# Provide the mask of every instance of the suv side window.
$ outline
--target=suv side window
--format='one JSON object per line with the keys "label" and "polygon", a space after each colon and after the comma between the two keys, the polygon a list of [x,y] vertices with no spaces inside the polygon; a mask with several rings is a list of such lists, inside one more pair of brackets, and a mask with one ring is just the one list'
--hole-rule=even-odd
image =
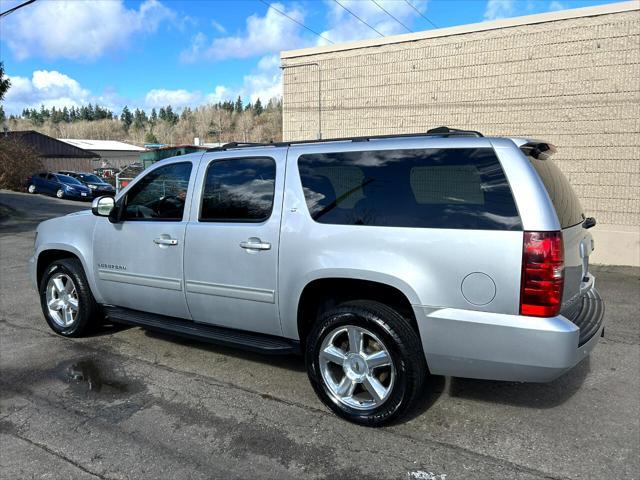
{"label": "suv side window", "polygon": [[495,152],[490,148],[465,148],[461,149],[425,149],[343,152],[300,155],[298,164],[307,205],[312,218],[319,223],[353,225],[492,230],[522,230],[521,221],[508,183]]}
{"label": "suv side window", "polygon": [[275,187],[276,163],[271,157],[252,157],[250,158],[238,158],[212,161],[207,168],[199,220],[206,222],[263,222],[271,216]]}
{"label": "suv side window", "polygon": [[126,196],[123,218],[129,220],[176,221],[182,221],[186,196],[192,165],[189,161],[167,165],[156,169],[148,173],[132,187]]}

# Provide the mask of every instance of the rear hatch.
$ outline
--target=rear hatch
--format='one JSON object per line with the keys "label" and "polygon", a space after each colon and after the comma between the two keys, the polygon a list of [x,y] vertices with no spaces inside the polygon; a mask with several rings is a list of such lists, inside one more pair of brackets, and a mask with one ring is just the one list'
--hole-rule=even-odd
{"label": "rear hatch", "polygon": [[[568,180],[551,158],[555,150],[555,146],[545,143],[537,142],[523,145],[521,149],[526,155],[538,174],[546,189],[555,209],[562,231],[564,250],[564,284],[561,313],[574,322],[581,314],[585,301],[593,297],[601,302],[594,288],[594,278],[589,272],[589,257],[594,248],[594,242],[588,229],[595,225],[595,218],[585,218],[583,209],[579,200]],[[590,333],[581,327],[581,338]],[[598,324],[603,315],[599,314],[598,318]],[[598,304],[598,309],[604,307]]]}

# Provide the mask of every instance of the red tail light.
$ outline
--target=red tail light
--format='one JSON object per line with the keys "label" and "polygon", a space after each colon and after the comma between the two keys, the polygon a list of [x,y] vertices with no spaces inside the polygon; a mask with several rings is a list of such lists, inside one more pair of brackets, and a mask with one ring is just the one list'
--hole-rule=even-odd
{"label": "red tail light", "polygon": [[554,232],[524,232],[520,310],[521,315],[546,317],[558,315],[561,307],[564,282],[564,255],[562,233],[557,231]]}

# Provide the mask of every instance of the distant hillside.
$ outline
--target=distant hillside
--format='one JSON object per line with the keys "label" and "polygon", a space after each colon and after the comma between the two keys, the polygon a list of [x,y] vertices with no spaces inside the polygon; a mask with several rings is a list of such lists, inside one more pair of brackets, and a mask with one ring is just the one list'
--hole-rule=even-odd
{"label": "distant hillside", "polygon": [[170,105],[159,109],[153,109],[149,115],[144,111],[137,109],[130,111],[126,106],[118,118],[110,110],[97,106],[89,105],[71,109],[25,109],[20,116],[12,116],[5,120],[10,130],[35,130],[56,138],[110,139],[141,145],[145,143],[191,144],[196,136],[203,142],[220,142],[235,141],[258,142],[280,141],[282,137],[282,99],[271,99],[265,107],[259,99],[253,104],[244,105],[240,97],[236,102],[223,102],[213,105],[205,105],[192,109],[187,107],[180,114],[176,113]]}

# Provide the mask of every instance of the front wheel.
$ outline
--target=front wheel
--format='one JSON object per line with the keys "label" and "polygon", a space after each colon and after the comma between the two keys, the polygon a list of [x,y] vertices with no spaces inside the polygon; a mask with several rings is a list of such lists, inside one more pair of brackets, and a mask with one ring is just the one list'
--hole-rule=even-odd
{"label": "front wheel", "polygon": [[51,329],[61,335],[71,337],[79,337],[87,334],[98,321],[99,308],[90,290],[82,265],[78,259],[67,258],[55,261],[48,266],[39,285],[39,290],[42,310]]}
{"label": "front wheel", "polygon": [[371,301],[353,301],[342,304],[321,316],[309,335],[306,350],[306,360],[309,379],[320,400],[341,417],[353,422],[370,426],[380,426],[388,423],[406,413],[421,390],[427,374],[427,368],[419,336],[406,319],[394,310],[380,303]]}
{"label": "front wheel", "polygon": [[64,191],[62,189],[58,189],[56,193],[56,197],[60,199],[64,198]]}

